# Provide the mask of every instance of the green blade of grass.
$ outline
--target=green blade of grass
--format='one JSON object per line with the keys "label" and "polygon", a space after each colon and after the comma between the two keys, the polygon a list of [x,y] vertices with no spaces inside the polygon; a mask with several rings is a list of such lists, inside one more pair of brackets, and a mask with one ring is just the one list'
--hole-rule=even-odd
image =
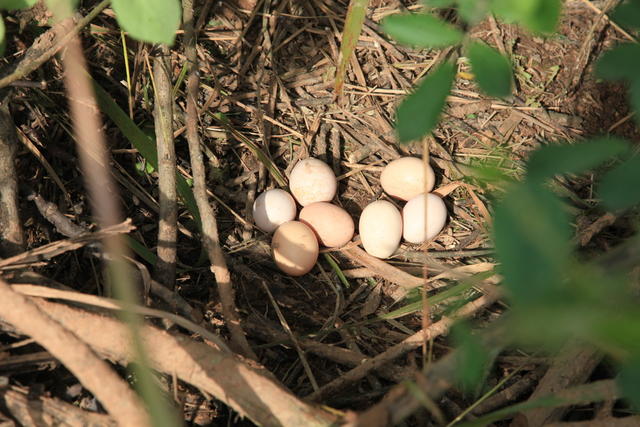
{"label": "green blade of grass", "polygon": [[[94,88],[98,104],[101,110],[113,121],[123,134],[146,161],[151,164],[157,171],[158,164],[157,153],[155,141],[143,132],[129,117],[103,88],[98,83],[94,81]],[[201,223],[200,216],[192,190],[182,175],[177,174],[177,190],[184,204],[195,219],[199,229],[201,228]]]}
{"label": "green blade of grass", "polygon": [[[462,282],[444,291],[428,297],[427,302],[430,307],[438,304],[447,299],[460,295],[464,292],[472,288],[476,283],[469,281],[467,282]],[[400,308],[388,313],[378,316],[382,319],[394,319],[422,311],[423,302],[419,300],[410,303]]]}
{"label": "green blade of grass", "polygon": [[349,6],[342,36],[342,41],[340,49],[340,58],[336,74],[335,83],[335,92],[337,96],[341,96],[347,67],[362,29],[369,0],[351,0]]}

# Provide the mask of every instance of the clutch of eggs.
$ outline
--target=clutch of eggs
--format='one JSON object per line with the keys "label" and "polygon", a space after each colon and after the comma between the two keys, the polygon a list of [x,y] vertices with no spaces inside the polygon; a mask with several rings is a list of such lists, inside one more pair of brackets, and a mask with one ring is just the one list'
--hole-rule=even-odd
{"label": "clutch of eggs", "polygon": [[[254,203],[253,212],[256,225],[265,232],[275,232],[272,239],[272,255],[277,267],[289,275],[300,276],[310,271],[317,261],[320,245],[328,247],[340,247],[351,241],[355,230],[354,221],[348,213],[340,207],[330,203],[337,191],[337,181],[332,169],[325,163],[313,157],[297,162],[290,175],[290,188],[292,195],[281,189],[269,190],[261,194]],[[411,243],[422,243],[434,238],[443,228],[446,222],[447,214],[445,203],[437,195],[424,192],[433,189],[435,181],[434,170],[428,165],[424,165],[421,159],[413,157],[404,157],[388,163],[381,175],[381,184],[385,192],[396,199],[407,201],[401,213],[394,204],[383,200],[378,200],[366,206],[360,217],[358,226],[362,245],[369,254],[379,258],[388,258],[397,250],[402,239]],[[296,201],[303,206],[296,222]]]}

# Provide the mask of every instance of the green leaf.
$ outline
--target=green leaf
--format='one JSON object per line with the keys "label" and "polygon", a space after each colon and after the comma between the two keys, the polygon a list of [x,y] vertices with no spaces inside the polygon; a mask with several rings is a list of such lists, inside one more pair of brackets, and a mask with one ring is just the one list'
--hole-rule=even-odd
{"label": "green leaf", "polygon": [[559,21],[562,4],[560,0],[491,0],[491,7],[492,11],[507,21],[520,24],[537,33],[550,33],[554,32]]}
{"label": "green leaf", "polygon": [[528,304],[537,304],[556,297],[560,292],[571,251],[571,230],[568,217],[560,200],[545,187],[525,181],[512,187],[495,208],[494,223],[494,238],[496,254],[501,264],[501,270],[505,279],[505,284],[510,290],[515,300]]}
{"label": "green leaf", "polygon": [[640,1],[636,0],[632,0],[621,4],[615,9],[611,15],[614,22],[625,27],[629,28],[633,28],[640,29]]}
{"label": "green leaf", "polygon": [[640,155],[637,155],[625,161],[604,175],[601,181],[599,189],[599,194],[602,199],[605,206],[611,210],[617,210],[629,208],[640,203]]}
{"label": "green leaf", "polygon": [[452,329],[452,337],[457,349],[456,358],[456,368],[455,373],[456,381],[461,385],[464,392],[468,394],[477,389],[484,378],[484,374],[488,363],[490,359],[487,349],[483,346],[481,339],[476,335],[472,334],[471,330],[467,322],[458,322]]}
{"label": "green leaf", "polygon": [[540,33],[551,33],[556,31],[559,22],[562,6],[561,0],[539,0],[536,7],[533,12],[523,23],[532,31]]}
{"label": "green leaf", "polygon": [[32,7],[39,0],[0,0],[0,9],[9,10],[23,9]]}
{"label": "green leaf", "polygon": [[433,71],[420,83],[414,92],[406,97],[397,110],[397,127],[400,143],[404,144],[421,138],[433,130],[437,123],[455,77],[455,69],[452,63],[446,62]]}
{"label": "green leaf", "polygon": [[468,55],[471,62],[471,66],[477,82],[481,89],[490,96],[497,97],[505,97],[511,94],[512,88],[512,76],[511,65],[508,59],[506,58],[493,48],[481,42],[473,42],[469,48]]}
{"label": "green leaf", "polygon": [[443,8],[448,7],[454,4],[456,0],[423,0],[423,4],[428,7],[439,8]]}
{"label": "green leaf", "polygon": [[458,12],[461,18],[468,23],[473,24],[477,23],[483,19],[486,15],[488,11],[488,0],[458,0]]}
{"label": "green leaf", "polygon": [[451,25],[440,20],[432,15],[424,14],[397,14],[386,17],[382,24],[383,31],[399,42],[408,45],[425,48],[436,48],[459,44],[463,37],[463,33]]}
{"label": "green leaf", "polygon": [[112,7],[116,13],[116,17],[119,24],[130,36],[139,40],[154,43],[163,43],[169,45],[173,44],[176,33],[180,25],[181,19],[181,9],[179,0],[112,0]]}
{"label": "green leaf", "polygon": [[48,9],[51,11],[54,16],[54,20],[58,21],[66,18],[71,16],[78,4],[78,0],[45,0]]}
{"label": "green leaf", "polygon": [[617,383],[622,393],[630,402],[635,410],[640,410],[640,355],[635,355],[635,357],[623,366],[617,379]]}
{"label": "green leaf", "polygon": [[605,161],[621,154],[629,149],[629,145],[623,140],[615,138],[604,137],[573,144],[557,144],[545,146],[535,151],[530,157],[528,163],[528,180],[540,182],[560,174],[569,173],[579,173],[593,168]]}
{"label": "green leaf", "polygon": [[604,53],[598,61],[596,65],[596,76],[610,80],[634,80],[638,78],[638,71],[640,68],[640,45],[633,43],[619,44],[617,47]]}
{"label": "green leaf", "polygon": [[586,404],[606,399],[608,396],[598,388],[599,384],[595,382],[585,386],[578,386],[558,391],[554,393],[545,395],[506,407],[482,416],[476,419],[458,424],[459,427],[483,427],[505,418],[509,415],[514,414],[521,413],[534,408],[549,408],[581,404]]}

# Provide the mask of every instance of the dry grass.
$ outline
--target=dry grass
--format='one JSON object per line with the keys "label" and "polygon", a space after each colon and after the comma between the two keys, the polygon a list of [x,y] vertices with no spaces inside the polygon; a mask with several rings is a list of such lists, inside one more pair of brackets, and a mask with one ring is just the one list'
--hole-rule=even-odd
{"label": "dry grass", "polygon": [[[384,196],[378,180],[382,166],[398,156],[423,154],[421,145],[398,146],[393,127],[394,110],[404,94],[450,52],[413,50],[387,42],[377,26],[381,18],[400,9],[398,0],[373,0],[345,78],[343,103],[334,103],[333,88],[347,3],[334,0],[302,1],[253,1],[195,2],[210,13],[196,13],[197,52],[200,76],[197,125],[207,171],[208,190],[215,196],[218,237],[232,277],[241,326],[260,364],[295,396],[313,396],[336,409],[365,410],[428,360],[435,363],[452,348],[446,334],[449,322],[438,323],[426,355],[418,346],[402,347],[409,340],[414,344],[423,325],[420,308],[396,316],[384,316],[405,305],[410,289],[421,283],[424,265],[428,267],[430,300],[472,276],[477,281],[429,310],[433,318],[439,317],[450,304],[481,297],[468,312],[478,329],[490,324],[506,310],[492,284],[483,281],[493,266],[490,216],[495,189],[469,177],[470,166],[491,166],[514,178],[522,174],[522,162],[531,150],[549,141],[573,140],[608,131],[638,140],[639,135],[629,115],[622,87],[596,82],[588,73],[597,54],[626,36],[609,25],[598,24],[598,15],[582,1],[568,1],[559,34],[543,40],[491,19],[474,26],[470,33],[513,57],[517,91],[512,99],[501,101],[484,98],[467,75],[468,63],[458,60],[459,74],[445,114],[429,143],[430,159],[451,217],[445,229],[434,241],[422,246],[403,244],[398,254],[384,263],[370,259],[353,245],[326,253],[312,272],[298,279],[282,275],[269,257],[269,237],[251,226],[251,206],[257,193],[279,186],[297,161],[310,155],[328,162],[340,178],[337,202],[356,218],[368,203]],[[12,108],[19,135],[32,144],[19,152],[17,166],[20,183],[53,204],[72,222],[89,229],[94,223],[77,165],[58,61],[54,57],[28,78],[46,80],[46,88],[14,86]],[[130,76],[125,71],[121,36],[110,9],[103,11],[82,34],[92,75],[146,133],[153,134],[153,87],[148,63],[154,55],[150,46],[127,40]],[[196,224],[183,205],[179,207],[176,287],[180,303],[145,292],[145,299],[152,308],[187,313],[199,326],[228,338],[220,297],[212,290],[214,279],[203,254]],[[104,132],[111,150],[113,175],[119,184],[119,200],[137,229],[130,236],[154,253],[158,232],[157,172],[146,170],[137,152],[115,126],[107,120]],[[24,257],[47,287],[65,286],[81,293],[105,295],[100,263],[88,251],[63,252],[51,260]],[[491,385],[506,381],[494,394],[501,399],[474,410],[475,416],[509,403],[509,396],[527,396],[549,362],[511,349],[501,354],[486,381]],[[32,342],[13,349],[21,337],[9,329],[0,333],[0,378],[7,375],[13,384],[40,385],[54,396],[77,402],[89,397],[85,389],[70,398],[55,383],[70,387],[77,382],[62,366],[42,374],[37,364],[26,364],[16,371],[3,371],[3,360],[42,350]],[[600,219],[592,210],[592,181],[583,178],[567,180],[563,188],[578,212],[578,231],[586,249],[603,247],[627,229],[614,218]],[[176,378],[165,368],[163,388],[181,404],[187,419],[201,426],[236,421],[217,400]],[[186,177],[192,176],[186,138],[188,103],[184,78],[174,87],[173,123],[178,169]],[[20,204],[27,245],[31,250],[62,237],[24,196]],[[437,402],[444,420],[452,420],[474,401],[454,388],[443,390]],[[181,35],[167,58],[174,85],[180,78],[186,59]],[[21,34],[11,25],[11,44],[17,48],[31,44],[36,29],[30,25]],[[195,332],[150,319],[178,336],[199,338]],[[35,283],[6,268],[1,277],[15,283]],[[583,39],[590,35],[596,43],[584,48]],[[214,116],[220,112],[230,120],[224,125]],[[427,422],[424,414],[413,419],[416,425]],[[32,156],[35,146],[47,162]],[[124,82],[131,81],[131,97]]]}

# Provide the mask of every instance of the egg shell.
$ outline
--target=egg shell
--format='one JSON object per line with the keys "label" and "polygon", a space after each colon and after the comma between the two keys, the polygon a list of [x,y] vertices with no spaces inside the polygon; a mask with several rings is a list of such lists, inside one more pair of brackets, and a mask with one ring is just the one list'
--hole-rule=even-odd
{"label": "egg shell", "polygon": [[335,195],[337,190],[337,182],[336,177],[333,171],[326,163],[314,158],[310,158],[299,161],[291,172],[289,184],[291,192],[300,205],[306,206],[312,203],[326,201],[331,201]]}
{"label": "egg shell", "polygon": [[[432,239],[440,233],[446,224],[447,214],[447,210],[445,204],[441,198],[434,194],[431,193],[427,194],[421,194],[408,201],[403,209],[403,237],[407,242],[414,243],[422,243]],[[425,233],[425,200],[426,198],[427,226]]]}
{"label": "egg shell", "polygon": [[381,200],[372,203],[365,207],[360,217],[359,224],[360,237],[364,248],[369,254],[379,258],[386,258],[392,255],[396,251],[399,246],[402,235],[402,216],[396,207],[391,202]]}
{"label": "egg shell", "polygon": [[292,276],[300,276],[310,271],[316,263],[319,251],[319,246],[315,235],[311,228],[299,221],[289,221],[279,226],[276,230],[273,236],[271,245],[273,258],[279,269]]}
{"label": "egg shell", "polygon": [[315,233],[320,244],[329,247],[339,247],[344,245],[350,241],[353,236],[355,228],[353,220],[349,214],[345,210],[340,207],[327,202],[317,202],[306,206],[300,211],[299,220],[309,226]]}
{"label": "egg shell", "polygon": [[257,197],[253,205],[253,217],[256,224],[260,229],[268,233],[272,232],[280,225],[284,223],[295,219],[297,209],[295,201],[289,193],[281,189],[272,189],[264,192]]}
{"label": "egg shell", "polygon": [[425,185],[425,170],[422,159],[414,157],[403,157],[390,162],[383,170],[380,179],[381,185],[386,193],[393,197],[406,201],[422,193],[429,192],[433,189],[435,181],[435,175],[431,165],[426,165],[426,188]]}

